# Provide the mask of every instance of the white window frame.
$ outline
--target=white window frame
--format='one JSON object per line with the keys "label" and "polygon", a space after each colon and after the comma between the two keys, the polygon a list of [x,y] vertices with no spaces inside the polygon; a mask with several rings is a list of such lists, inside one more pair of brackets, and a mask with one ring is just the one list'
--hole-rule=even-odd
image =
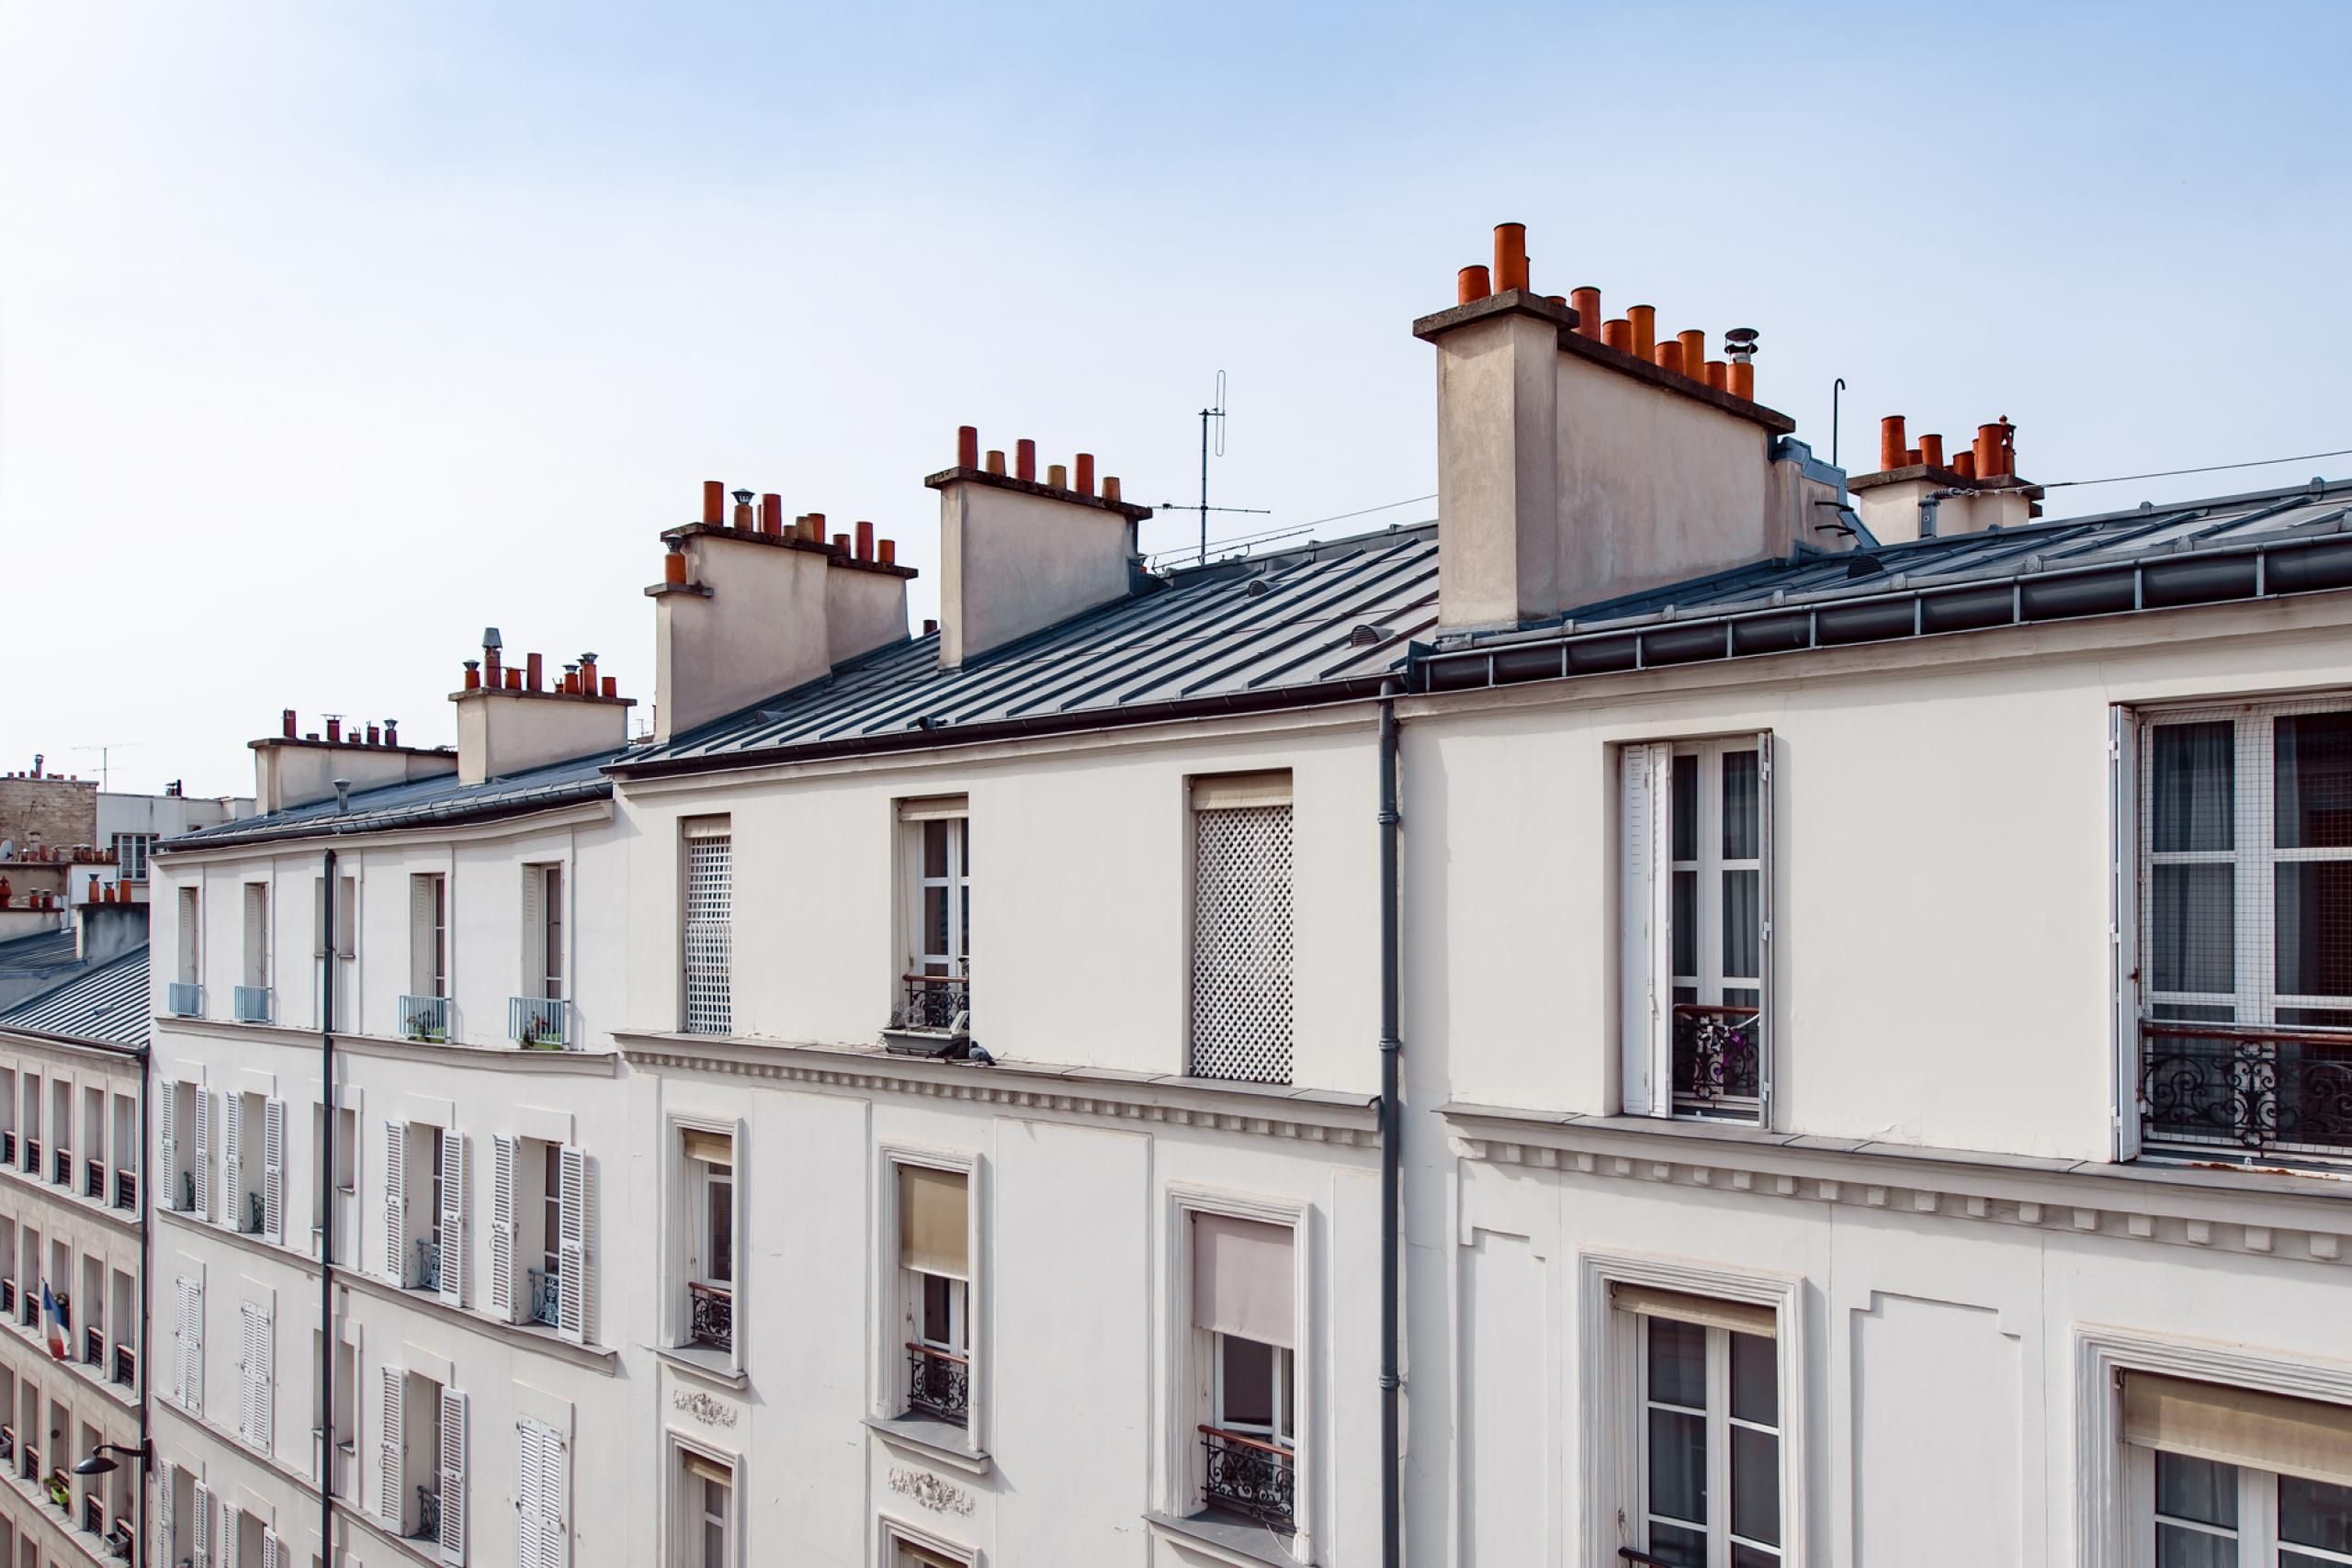
{"label": "white window frame", "polygon": [[[1731,1329],[1701,1325],[1705,1344],[1705,1409],[1696,1410],[1653,1398],[1648,1375],[1647,1339],[1656,1320],[1652,1317],[1618,1311],[1618,1331],[1632,1335],[1631,1355],[1636,1387],[1633,1401],[1635,1422],[1627,1445],[1634,1472],[1626,1518],[1640,1522],[1633,1545],[1647,1550],[1649,1525],[1657,1520],[1648,1508],[1648,1420],[1653,1408],[1698,1415],[1705,1421],[1707,1518],[1695,1526],[1706,1536],[1713,1568],[1729,1568],[1734,1545],[1767,1553],[1786,1566],[1782,1548],[1738,1540],[1731,1530],[1731,1432],[1736,1427],[1766,1431],[1774,1438],[1780,1461],[1781,1493],[1784,1500],[1790,1485],[1788,1452],[1779,1427],[1764,1427],[1731,1415]],[[1776,1407],[1782,1393],[1775,1387]]]}
{"label": "white window frame", "polygon": [[982,1251],[983,1161],[978,1153],[916,1145],[885,1144],[878,1148],[877,1213],[872,1229],[877,1239],[876,1299],[886,1305],[885,1330],[878,1338],[873,1414],[883,1420],[929,1419],[908,1404],[910,1380],[906,1342],[918,1338],[922,1316],[922,1273],[900,1263],[899,1172],[905,1167],[917,1167],[961,1175],[966,1182],[967,1271],[960,1306],[963,1354],[967,1363],[965,1446],[974,1453],[985,1452],[987,1368],[978,1351],[983,1340],[985,1302]]}
{"label": "white window frame", "polygon": [[[450,996],[450,879],[447,872],[412,872],[410,878],[412,901],[410,973],[411,995],[447,999]],[[415,918],[416,900],[428,890],[433,899],[433,917],[429,938],[429,976],[413,945],[425,932],[424,923]]]}
{"label": "white window frame", "polygon": [[1807,1359],[1803,1318],[1804,1280],[1798,1276],[1709,1265],[1642,1254],[1587,1251],[1577,1260],[1579,1385],[1592,1393],[1587,1406],[1598,1428],[1581,1434],[1585,1561],[1614,1563],[1620,1546],[1634,1543],[1630,1524],[1646,1507],[1641,1337],[1633,1314],[1615,1306],[1612,1285],[1642,1286],[1770,1309],[1775,1315],[1776,1370],[1780,1390],[1781,1561],[1792,1568],[1812,1562],[1805,1499]]}
{"label": "white window frame", "polygon": [[[1616,751],[1620,807],[1614,840],[1620,880],[1618,1006],[1621,1041],[1621,1102],[1623,1113],[1772,1127],[1775,1037],[1774,733],[1764,730],[1624,741]],[[1724,1008],[1729,989],[1756,990],[1757,1094],[1703,1101],[1676,1094],[1673,1082],[1674,1023],[1677,1007]],[[1722,889],[1725,872],[1754,871],[1758,884],[1758,974],[1754,977],[1724,975]],[[1752,750],[1758,754],[1758,854],[1743,860],[1724,856],[1723,766],[1725,756]],[[1695,858],[1675,859],[1673,835],[1677,802],[1676,762],[1684,757],[1695,760]],[[1693,971],[1677,972],[1672,927],[1674,878],[1680,872],[1693,874]],[[1675,993],[1685,987],[1697,992],[1695,1003],[1679,1003]]]}
{"label": "white window frame", "polygon": [[664,1178],[671,1185],[667,1211],[672,1214],[669,1279],[675,1281],[662,1292],[667,1316],[663,1343],[689,1354],[717,1354],[715,1347],[696,1347],[692,1339],[692,1301],[688,1282],[710,1284],[705,1253],[709,1234],[707,1179],[709,1164],[686,1153],[686,1135],[690,1131],[730,1139],[732,1204],[730,1236],[732,1279],[725,1283],[730,1296],[730,1342],[726,1353],[728,1370],[739,1373],[744,1369],[747,1338],[745,1315],[746,1231],[746,1125],[742,1121],[676,1113],[668,1119],[664,1135],[669,1156],[664,1162]]}
{"label": "white window frame", "polygon": [[112,836],[112,848],[120,880],[127,882],[149,881],[150,851],[159,836],[153,833],[119,832]]}
{"label": "white window frame", "polygon": [[2156,1450],[2128,1444],[2124,1461],[2131,1500],[2130,1516],[2132,1536],[2132,1568],[2156,1568],[2155,1538],[2159,1519],[2195,1532],[2235,1542],[2238,1568],[2275,1568],[2283,1549],[2315,1563],[2352,1565],[2352,1553],[2338,1553],[2320,1547],[2281,1540],[2278,1535],[2278,1488],[2280,1473],[2242,1465],[2232,1465],[2237,1479],[2237,1525],[2233,1530],[2157,1514],[2155,1507]]}
{"label": "white window frame", "polygon": [[1172,1517],[1188,1517],[1204,1510],[1206,1476],[1198,1426],[1217,1415],[1220,1400],[1216,1336],[1194,1324],[1193,1220],[1200,1215],[1222,1216],[1275,1225],[1292,1232],[1294,1316],[1290,1354],[1293,1406],[1294,1530],[1286,1548],[1298,1563],[1317,1562],[1316,1540],[1323,1527],[1315,1508],[1317,1420],[1322,1396],[1318,1371],[1322,1349],[1314,1335],[1315,1313],[1311,1248],[1314,1208],[1311,1203],[1182,1183],[1170,1183],[1162,1213],[1166,1289],[1161,1300],[1167,1394],[1159,1406],[1167,1413],[1160,1465],[1160,1507]]}
{"label": "white window frame", "polygon": [[690,1459],[728,1470],[731,1513],[721,1554],[727,1568],[744,1562],[743,1500],[746,1494],[744,1456],[688,1439],[674,1430],[666,1431],[665,1469],[670,1480],[663,1491],[670,1516],[665,1534],[670,1543],[668,1562],[676,1568],[704,1568],[701,1530],[706,1519],[698,1483],[703,1478],[691,1467]]}
{"label": "white window frame", "polygon": [[904,1568],[910,1560],[900,1549],[927,1553],[941,1561],[971,1568],[980,1568],[983,1559],[976,1548],[948,1540],[906,1518],[885,1513],[876,1515],[875,1560],[881,1568]]}

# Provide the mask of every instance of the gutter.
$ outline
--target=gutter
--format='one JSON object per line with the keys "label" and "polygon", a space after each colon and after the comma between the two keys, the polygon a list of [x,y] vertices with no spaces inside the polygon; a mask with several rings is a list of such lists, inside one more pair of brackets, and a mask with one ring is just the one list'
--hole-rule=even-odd
{"label": "gutter", "polygon": [[334,1310],[336,1194],[334,1184],[339,1106],[335,1082],[334,1022],[339,903],[337,852],[331,847],[322,851],[323,945],[320,1040],[322,1068],[322,1139],[317,1179],[322,1193],[320,1296],[320,1346],[316,1373],[322,1416],[319,1437],[322,1552],[327,1564],[336,1562],[334,1527],[335,1417],[334,1371],[337,1344]]}
{"label": "gutter", "polygon": [[1380,696],[1378,740],[1379,807],[1381,1032],[1379,1046],[1381,1063],[1380,1143],[1382,1168],[1381,1423],[1382,1568],[1401,1568],[1401,1519],[1400,1353],[1402,1216],[1401,1213],[1400,971],[1401,890],[1399,871],[1398,728],[1394,702],[1402,682],[1393,678],[1384,682]]}

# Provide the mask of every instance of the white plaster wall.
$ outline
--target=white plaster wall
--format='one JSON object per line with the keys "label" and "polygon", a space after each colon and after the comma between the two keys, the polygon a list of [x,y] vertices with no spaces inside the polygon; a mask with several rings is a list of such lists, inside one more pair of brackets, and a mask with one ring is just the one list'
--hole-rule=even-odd
{"label": "white plaster wall", "polygon": [[1121,512],[966,479],[942,488],[941,660],[951,666],[1127,593],[1135,527]]}

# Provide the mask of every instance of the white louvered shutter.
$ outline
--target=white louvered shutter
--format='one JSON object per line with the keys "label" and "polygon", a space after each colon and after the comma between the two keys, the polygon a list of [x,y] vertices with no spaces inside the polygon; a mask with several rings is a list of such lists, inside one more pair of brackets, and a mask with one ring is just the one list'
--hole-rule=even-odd
{"label": "white louvered shutter", "polygon": [[243,1232],[244,1225],[243,1176],[243,1094],[232,1092],[226,1095],[222,1110],[223,1218],[231,1230]]}
{"label": "white louvered shutter", "polygon": [[379,1516],[397,1530],[401,1524],[403,1509],[404,1409],[405,1373],[401,1368],[387,1365],[380,1369],[381,1407],[379,1423],[378,1509]]}
{"label": "white louvered shutter", "polygon": [[191,1530],[194,1568],[211,1568],[212,1559],[211,1540],[216,1522],[216,1506],[212,1491],[201,1482],[193,1486]]}
{"label": "white louvered shutter", "polygon": [[441,1208],[439,1218],[441,1235],[438,1291],[442,1302],[462,1308],[465,1299],[465,1275],[468,1252],[466,1228],[467,1209],[464,1188],[466,1137],[458,1132],[444,1132],[440,1151]]}
{"label": "white louvered shutter", "polygon": [[584,1153],[575,1146],[564,1145],[559,1150],[559,1245],[560,1265],[558,1326],[562,1338],[582,1344],[589,1342],[590,1263],[589,1247],[593,1210],[593,1173]]}
{"label": "white louvered shutter", "polygon": [[243,888],[243,962],[245,985],[251,987],[263,987],[268,985],[267,945],[267,885],[249,882]]}
{"label": "white louvered shutter", "polygon": [[564,1568],[569,1525],[565,1518],[566,1456],[562,1440],[555,1429],[538,1421],[518,1420],[518,1568]]}
{"label": "white louvered shutter", "polygon": [[1200,1077],[1276,1084],[1291,1082],[1294,1025],[1293,978],[1293,807],[1285,803],[1193,808],[1194,884],[1191,1071]]}
{"label": "white louvered shutter", "polygon": [[266,1532],[262,1539],[262,1568],[288,1568],[284,1542],[275,1534]]}
{"label": "white louvered shutter", "polygon": [[241,1517],[239,1509],[225,1497],[220,1500],[219,1535],[215,1556],[218,1568],[238,1568],[241,1544]]}
{"label": "white louvered shutter", "polygon": [[1671,893],[1672,748],[1660,743],[1624,746],[1621,761],[1621,1059],[1623,1112],[1629,1115],[1671,1115]]}
{"label": "white louvered shutter", "polygon": [[183,1275],[178,1281],[178,1399],[182,1408],[200,1417],[203,1408],[203,1296],[201,1280]]}
{"label": "white louvered shutter", "polygon": [[199,1086],[195,1092],[195,1141],[194,1169],[196,1191],[196,1214],[209,1222],[215,1218],[212,1195],[213,1179],[211,1145],[215,1094]]}
{"label": "white louvered shutter", "polygon": [[166,1187],[164,1208],[175,1208],[177,1201],[177,1098],[178,1081],[166,1079],[160,1083],[161,1095],[158,1110],[159,1162],[157,1168]]}
{"label": "white louvered shutter", "polygon": [[518,1322],[516,1281],[514,1278],[517,1235],[515,1191],[516,1143],[513,1137],[502,1134],[493,1135],[493,1207],[490,1241],[491,1251],[490,1307],[493,1315],[505,1322]]}
{"label": "white louvered shutter", "polygon": [[167,1568],[176,1568],[178,1559],[174,1556],[175,1516],[175,1490],[177,1467],[165,1466],[161,1472],[157,1488],[156,1539],[153,1562]]}
{"label": "white louvered shutter", "polygon": [[1770,1130],[1774,1124],[1773,1090],[1777,1077],[1775,1013],[1775,874],[1774,736],[1770,730],[1758,733],[1758,1075],[1760,1126]]}
{"label": "white louvered shutter", "polygon": [[272,1447],[274,1359],[273,1324],[270,1315],[255,1303],[248,1303],[241,1305],[243,1407],[241,1413],[242,1432],[249,1443],[266,1453]]}
{"label": "white louvered shutter", "polygon": [[430,875],[412,875],[411,946],[411,995],[422,997],[435,995],[438,958],[436,880]]}
{"label": "white louvered shutter", "polygon": [[467,1472],[466,1395],[445,1389],[441,1395],[438,1470],[439,1501],[439,1544],[452,1562],[462,1562],[464,1559],[465,1526],[465,1487]]}
{"label": "white louvered shutter", "polygon": [[2140,1156],[2143,1125],[2140,1022],[2138,767],[2139,724],[2132,711],[2119,705],[2110,707],[2110,976],[2113,1064],[2110,1107],[2114,1158],[2122,1163]]}
{"label": "white louvered shutter", "polygon": [[388,1280],[399,1286],[405,1279],[405,1124],[389,1120],[385,1124],[386,1153],[384,1182],[384,1270]]}
{"label": "white louvered shutter", "polygon": [[284,1245],[284,1175],[286,1123],[286,1103],[281,1100],[265,1101],[264,1157],[265,1168],[263,1189],[265,1234],[274,1244]]}
{"label": "white louvered shutter", "polygon": [[545,997],[546,991],[547,911],[545,906],[545,866],[527,863],[521,868],[521,936],[522,945],[518,993],[526,997]]}

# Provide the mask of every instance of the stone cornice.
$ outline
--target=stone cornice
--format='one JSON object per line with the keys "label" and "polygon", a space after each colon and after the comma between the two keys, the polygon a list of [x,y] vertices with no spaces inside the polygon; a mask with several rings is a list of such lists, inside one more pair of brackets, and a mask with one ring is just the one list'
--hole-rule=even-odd
{"label": "stone cornice", "polygon": [[890,1055],[874,1047],[804,1044],[662,1032],[615,1032],[631,1066],[777,1080],[855,1093],[897,1093],[1116,1121],[1151,1122],[1368,1148],[1378,1144],[1376,1103],[1370,1099],[1311,1089],[1001,1061],[995,1066]]}
{"label": "stone cornice", "polygon": [[1453,1102],[1441,1108],[1462,1155],[1476,1160],[1638,1182],[1898,1213],[1918,1218],[2066,1232],[2332,1264],[2344,1258],[2352,1229],[2352,1179],[2333,1174],[2235,1170],[2149,1163],[2120,1165],[1912,1147],[1625,1117],[1577,1117]]}
{"label": "stone cornice", "polygon": [[[618,1076],[618,1053],[609,1050],[531,1050],[509,1043],[430,1043],[335,1031],[336,1050],[358,1056],[438,1061],[449,1065],[546,1075],[609,1077]],[[157,1013],[154,1019],[154,1052],[160,1063],[170,1034],[198,1034],[219,1039],[247,1040],[257,1038],[286,1046],[315,1050],[319,1042],[319,1031],[272,1024],[240,1023],[220,1020]]]}

